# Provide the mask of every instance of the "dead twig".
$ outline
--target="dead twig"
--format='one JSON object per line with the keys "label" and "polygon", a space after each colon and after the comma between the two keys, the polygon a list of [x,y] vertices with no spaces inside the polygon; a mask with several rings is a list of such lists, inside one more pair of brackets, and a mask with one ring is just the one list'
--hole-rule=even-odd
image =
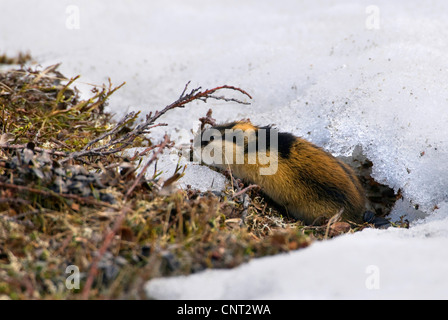
{"label": "dead twig", "polygon": [[336,222],[341,218],[343,211],[344,213],[344,208],[341,208],[339,212],[330,218],[327,224],[325,234],[324,239],[328,239],[329,232],[331,225],[332,225]]}
{"label": "dead twig", "polygon": [[156,123],[160,117],[170,110],[177,108],[182,108],[187,104],[195,100],[199,100],[205,102],[209,99],[228,101],[235,102],[242,104],[250,104],[234,98],[228,98],[214,95],[217,91],[225,89],[237,91],[245,95],[251,99],[252,97],[245,91],[236,87],[226,85],[201,91],[201,87],[194,89],[187,94],[188,82],[177,100],[160,111],[150,112],[146,117],[146,121],[136,126],[129,132],[101,146],[93,147],[97,143],[114,134],[122,128],[130,121],[136,119],[137,115],[135,112],[128,113],[110,130],[104,133],[86,145],[81,151],[70,153],[66,158],[61,160],[61,164],[72,159],[77,159],[88,156],[104,156],[120,152],[133,143],[136,138],[145,134],[151,129],[158,126],[165,126],[166,124],[160,123]]}
{"label": "dead twig", "polygon": [[170,141],[167,135],[165,135],[164,138],[163,142],[159,144],[158,149],[157,151],[153,152],[152,156],[147,162],[140,173],[139,173],[134,182],[127,192],[126,193],[124,197],[125,202],[135,188],[140,182],[142,178],[145,174],[149,166],[157,159],[158,155],[162,152],[164,148],[168,146],[168,144]]}
{"label": "dead twig", "polygon": [[25,205],[31,203],[28,201],[23,199],[17,198],[0,198],[0,203],[10,203],[23,204]]}
{"label": "dead twig", "polygon": [[[6,143],[2,144],[0,144],[0,148],[2,149],[11,150],[19,150],[27,148],[27,144],[17,144],[13,145]],[[35,148],[32,150],[39,152],[47,152],[53,155],[65,157],[69,154],[68,152],[58,151],[45,149],[37,147],[33,147]]]}
{"label": "dead twig", "polygon": [[248,186],[243,189],[240,190],[231,197],[234,198],[239,196],[247,192],[248,190],[253,189],[259,188],[259,186],[254,184],[252,184]]}
{"label": "dead twig", "polygon": [[108,203],[101,201],[97,200],[92,197],[84,197],[72,194],[61,193],[57,193],[52,191],[47,191],[34,188],[30,187],[17,185],[8,183],[0,182],[0,187],[22,191],[25,191],[33,193],[40,194],[45,196],[52,197],[62,198],[75,200],[82,203],[87,204],[111,208],[116,209],[116,207]]}
{"label": "dead twig", "polygon": [[121,214],[118,216],[112,229],[106,234],[102,245],[98,251],[98,254],[92,263],[81,295],[82,299],[87,300],[94,280],[98,272],[98,264],[101,260],[121,226],[123,222],[127,212],[131,211],[131,208],[125,207],[121,209]]}
{"label": "dead twig", "polygon": [[215,126],[216,124],[216,119],[212,118],[212,109],[209,109],[205,117],[198,118],[201,123],[201,131],[203,130],[206,124],[210,124],[211,126]]}
{"label": "dead twig", "polygon": [[[132,210],[128,207],[123,207],[120,214],[115,221],[114,227],[106,234],[103,243],[98,252],[97,256],[93,262],[89,271],[86,282],[83,289],[82,295],[82,299],[88,299],[91,288],[93,284],[93,281],[96,276],[98,272],[98,263],[99,263],[109,247],[111,245],[112,241],[119,230],[128,212]],[[156,160],[158,156],[169,143],[169,139],[166,134],[163,141],[158,145],[158,150],[154,152],[152,156],[145,165],[142,170],[136,178],[134,182],[127,192],[124,197],[125,202],[135,188],[140,182],[146,171],[151,164]]]}
{"label": "dead twig", "polygon": [[236,188],[238,190],[237,192],[233,194],[232,199],[237,198],[235,197],[240,197],[240,202],[242,203],[243,209],[241,213],[241,215],[240,226],[244,226],[246,224],[245,221],[247,215],[250,202],[250,199],[246,192],[250,189],[257,187],[259,186],[255,185],[251,185],[243,189],[241,189],[240,185],[241,181],[238,179],[234,179],[232,174],[230,168],[229,168],[228,172],[230,176],[232,184],[232,186]]}
{"label": "dead twig", "polygon": [[37,75],[32,82],[33,83],[38,83],[42,77],[46,77],[48,73],[49,74],[52,73],[56,70],[57,70],[61,63],[59,63],[49,66],[42,71],[37,74]]}

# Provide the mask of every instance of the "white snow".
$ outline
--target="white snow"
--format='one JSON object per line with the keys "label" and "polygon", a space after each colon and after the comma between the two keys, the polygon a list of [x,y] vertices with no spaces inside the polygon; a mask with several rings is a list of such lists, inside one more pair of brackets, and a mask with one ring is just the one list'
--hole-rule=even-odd
{"label": "white snow", "polygon": [[[225,84],[241,87],[253,96],[250,106],[219,102],[195,103],[165,115],[162,120],[178,130],[167,132],[175,137],[181,131],[180,144],[197,126],[197,119],[213,107],[213,117],[221,122],[249,117],[258,124],[275,124],[283,131],[289,131],[308,139],[337,155],[349,155],[359,144],[373,164],[373,178],[402,192],[405,200],[397,202],[392,216],[397,219],[404,214],[412,221],[410,230],[368,230],[318,243],[293,253],[259,259],[229,271],[209,271],[186,277],[152,280],[147,287],[148,295],[158,298],[448,298],[447,264],[448,200],[448,3],[442,0],[429,2],[413,1],[275,1],[246,0],[238,1],[131,0],[127,1],[45,0],[34,2],[23,0],[3,0],[0,12],[0,52],[13,54],[20,50],[29,50],[42,66],[62,62],[61,71],[67,75],[82,74],[80,89],[91,89],[87,83],[102,84],[110,77],[116,86],[126,80],[126,86],[114,94],[109,107],[118,117],[127,111],[140,110],[144,113],[162,108],[176,99],[189,79],[192,87],[210,88]],[[180,186],[219,190],[225,183],[220,174],[198,165],[189,165]],[[175,164],[167,154],[159,162],[166,175],[172,174]],[[422,219],[411,207],[417,204],[427,218]],[[380,285],[369,290],[367,282]],[[161,136],[166,128],[154,133]]]}
{"label": "white snow", "polygon": [[292,253],[257,259],[231,270],[209,270],[195,275],[165,279],[156,279],[149,282],[146,289],[150,296],[160,299],[317,299],[448,299],[447,282],[444,275],[448,267],[447,235],[448,217],[445,213],[443,218],[415,226],[411,230],[391,229],[384,231],[371,229],[361,232],[336,238],[330,241],[318,242],[309,247]]}

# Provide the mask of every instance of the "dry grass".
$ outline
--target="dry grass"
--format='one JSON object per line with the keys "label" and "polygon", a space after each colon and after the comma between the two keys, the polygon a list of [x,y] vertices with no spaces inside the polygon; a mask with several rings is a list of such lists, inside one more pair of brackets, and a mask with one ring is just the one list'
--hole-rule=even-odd
{"label": "dry grass", "polygon": [[[187,274],[208,268],[230,268],[256,257],[282,252],[307,246],[312,239],[297,227],[299,223],[282,218],[279,213],[265,205],[262,198],[253,190],[248,191],[251,203],[243,205],[231,187],[220,196],[195,190],[178,190],[166,184],[160,187],[157,177],[149,179],[137,174],[134,165],[146,156],[155,160],[159,150],[171,147],[168,139],[163,143],[150,141],[150,128],[159,125],[157,118],[171,107],[146,117],[146,127],[137,121],[139,114],[130,114],[123,121],[113,122],[111,115],[104,112],[107,100],[117,88],[110,85],[92,89],[92,96],[86,100],[81,100],[74,85],[79,77],[67,79],[57,71],[57,65],[44,70],[16,69],[0,73],[0,274],[0,297],[12,299],[109,299],[117,298],[136,299],[143,298],[142,289],[144,282],[154,277]],[[190,92],[185,89],[176,107],[181,107],[191,101],[218,98],[214,93],[223,89],[237,90],[245,94],[241,89],[224,86],[209,90],[194,89]],[[67,277],[66,266],[76,265],[81,273],[80,289],[67,289],[65,283]],[[123,155],[126,148],[144,145],[146,151],[128,162]],[[246,213],[245,225],[241,223],[242,210]],[[179,171],[170,182],[174,182],[180,175]]]}
{"label": "dry grass", "polygon": [[[245,95],[242,89],[225,86],[203,91],[199,88],[188,92],[186,87],[178,100],[160,111],[147,116],[146,121],[138,122],[138,114],[131,114],[116,123],[103,109],[108,100],[117,88],[111,84],[93,89],[90,99],[82,100],[74,86],[78,77],[67,79],[57,71],[57,65],[43,70],[19,69],[0,72],[0,298],[12,299],[144,299],[143,286],[146,281],[155,277],[188,274],[209,268],[232,268],[253,258],[299,249],[307,246],[313,241],[337,235],[341,232],[353,232],[366,226],[357,225],[309,227],[283,216],[280,210],[263,198],[256,188],[249,188],[241,193],[245,186],[238,182],[220,195],[173,188],[171,184],[181,176],[181,167],[165,186],[155,177],[149,179],[136,173],[135,165],[146,156],[156,162],[158,153],[171,145],[167,136],[164,141],[151,141],[150,129],[161,124],[156,121],[161,114],[183,106],[194,100],[227,99],[213,94],[221,89],[236,90]],[[80,289],[66,288],[66,267],[76,265],[81,273]],[[127,148],[144,145],[146,151],[127,160],[123,155]]]}

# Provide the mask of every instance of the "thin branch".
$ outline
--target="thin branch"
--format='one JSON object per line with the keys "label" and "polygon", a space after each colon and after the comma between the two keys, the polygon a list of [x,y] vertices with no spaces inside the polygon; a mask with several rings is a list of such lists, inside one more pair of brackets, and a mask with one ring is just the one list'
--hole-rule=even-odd
{"label": "thin branch", "polygon": [[180,100],[183,96],[184,96],[186,91],[188,87],[191,82],[192,81],[188,81],[185,86],[184,89],[179,97]]}
{"label": "thin branch", "polygon": [[132,112],[126,115],[110,130],[90,142],[80,151],[71,153],[61,160],[61,164],[72,159],[77,159],[88,156],[103,156],[118,153],[133,143],[136,138],[145,134],[151,129],[158,126],[162,126],[167,125],[160,123],[156,124],[157,120],[168,111],[177,108],[182,108],[187,104],[195,100],[200,100],[206,102],[207,99],[221,100],[235,102],[242,104],[250,104],[234,98],[226,98],[222,96],[214,96],[215,92],[225,89],[237,91],[252,99],[252,97],[245,91],[236,87],[226,85],[203,91],[200,91],[200,87],[192,90],[187,94],[187,89],[190,82],[188,82],[177,100],[160,111],[150,112],[146,117],[146,121],[138,125],[132,130],[124,135],[101,146],[90,148],[96,143],[117,132],[131,119],[135,118],[136,114]]}
{"label": "thin branch", "polygon": [[133,118],[135,116],[135,112],[131,112],[127,114],[111,129],[112,130],[107,131],[91,141],[81,150],[85,151],[94,144],[105,138],[114,134],[126,124],[128,120]]}
{"label": "thin branch", "polygon": [[210,124],[211,126],[215,126],[216,124],[216,119],[212,118],[212,109],[209,109],[207,112],[205,117],[198,118],[201,123],[201,131],[203,130],[206,124]]}
{"label": "thin branch", "polygon": [[[106,234],[103,243],[98,252],[98,254],[94,261],[93,261],[89,271],[87,279],[83,289],[82,295],[82,299],[88,299],[90,292],[94,279],[98,272],[98,264],[111,244],[115,236],[119,230],[127,214],[131,209],[127,207],[123,207],[120,214],[115,221],[114,227]],[[168,137],[166,134],[163,141],[158,145],[158,150],[154,152],[152,156],[146,164],[135,180],[133,184],[126,193],[124,197],[124,201],[126,201],[128,197],[139,183],[144,175],[148,167],[156,160],[158,156],[168,144],[170,142]]]}
{"label": "thin branch", "polygon": [[241,190],[240,190],[231,197],[234,198],[239,196],[247,192],[248,190],[253,189],[260,188],[259,186],[255,184],[252,184],[247,187]]}
{"label": "thin branch", "polygon": [[140,182],[142,178],[145,174],[149,166],[156,160],[158,156],[168,144],[170,141],[169,142],[169,137],[165,134],[163,142],[159,144],[158,150],[154,152],[152,156],[147,162],[140,173],[139,173],[134,182],[127,192],[124,197],[125,202],[135,188]]}
{"label": "thin branch", "polygon": [[343,211],[344,213],[344,208],[341,208],[338,213],[337,213],[330,218],[327,224],[324,238],[325,240],[328,239],[329,231],[330,227],[341,218]]}
{"label": "thin branch", "polygon": [[93,284],[94,279],[98,272],[98,264],[101,260],[121,226],[123,222],[127,212],[131,211],[129,207],[125,207],[121,210],[121,214],[117,218],[115,222],[114,226],[105,236],[103,243],[98,252],[98,254],[92,263],[82,292],[82,299],[87,300],[89,296],[90,291]]}
{"label": "thin branch", "polygon": [[25,205],[31,203],[28,201],[23,199],[17,198],[2,198],[4,197],[0,198],[0,203],[12,203],[23,204]]}
{"label": "thin branch", "polygon": [[208,98],[220,100],[236,102],[242,104],[249,104],[248,102],[244,102],[240,100],[236,99],[231,99],[220,96],[213,96],[214,92],[224,89],[228,89],[238,91],[245,95],[251,99],[253,98],[245,91],[239,88],[231,86],[225,85],[224,86],[216,87],[212,89],[208,89],[204,91],[198,91],[202,88],[200,87],[192,90],[189,94],[185,95],[186,90],[187,88],[184,89],[183,93],[178,100],[167,106],[161,111],[156,111],[156,113],[150,120],[153,122],[168,111],[175,108],[184,107],[184,105],[191,102],[195,100],[200,100],[205,102]]}
{"label": "thin branch", "polygon": [[[67,152],[51,150],[41,148],[37,147],[34,147],[34,151],[41,152],[47,152],[53,155],[65,157],[68,156],[69,153]],[[18,150],[27,148],[27,144],[20,144],[12,145],[7,143],[5,144],[0,144],[0,148],[3,149]]]}
{"label": "thin branch", "polygon": [[43,77],[48,77],[47,74],[49,74],[53,72],[59,67],[61,63],[59,63],[49,66],[43,70],[44,71],[39,72],[32,82],[32,83],[36,83]]}
{"label": "thin branch", "polygon": [[97,200],[92,197],[84,197],[72,194],[61,193],[57,193],[52,191],[46,191],[30,187],[0,182],[0,187],[22,191],[25,191],[51,197],[56,197],[70,199],[75,200],[82,203],[100,206],[116,209],[116,207],[108,203],[101,201]]}

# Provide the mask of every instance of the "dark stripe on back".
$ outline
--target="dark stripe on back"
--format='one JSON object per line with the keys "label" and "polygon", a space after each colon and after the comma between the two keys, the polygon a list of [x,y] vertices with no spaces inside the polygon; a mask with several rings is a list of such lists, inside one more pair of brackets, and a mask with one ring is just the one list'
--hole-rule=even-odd
{"label": "dark stripe on back", "polygon": [[[258,152],[266,152],[266,149],[269,150],[277,144],[271,142],[271,130],[277,130],[278,144],[277,142],[279,156],[283,158],[290,158],[292,148],[297,138],[293,134],[282,132],[278,132],[278,129],[274,128],[270,126],[264,126],[262,127],[258,127],[255,131],[257,141],[256,150]],[[212,128],[221,131],[223,141],[225,139],[231,142],[236,143],[236,135],[231,135],[228,137],[225,136],[225,129],[232,129],[240,122],[233,122],[222,125],[217,125]],[[266,147],[260,145],[259,140],[259,130],[264,130],[263,134],[264,134],[266,142]],[[201,146],[203,147],[207,145],[210,141],[201,141]],[[248,145],[249,144],[245,143],[244,150],[247,154],[248,150]]]}
{"label": "dark stripe on back", "polygon": [[293,135],[289,133],[279,133],[278,136],[278,149],[279,153],[282,158],[289,158],[291,153],[292,148],[297,138]]}
{"label": "dark stripe on back", "polygon": [[[276,144],[271,142],[271,131],[276,129],[278,138],[277,149],[280,157],[285,158],[289,158],[293,146],[296,139],[294,135],[290,133],[278,132],[278,129],[274,128],[270,126],[266,126],[258,128],[263,130],[266,137],[266,147],[269,151]],[[257,130],[257,141],[259,137]],[[260,151],[266,151],[261,149]],[[257,146],[259,145],[257,142]]]}

